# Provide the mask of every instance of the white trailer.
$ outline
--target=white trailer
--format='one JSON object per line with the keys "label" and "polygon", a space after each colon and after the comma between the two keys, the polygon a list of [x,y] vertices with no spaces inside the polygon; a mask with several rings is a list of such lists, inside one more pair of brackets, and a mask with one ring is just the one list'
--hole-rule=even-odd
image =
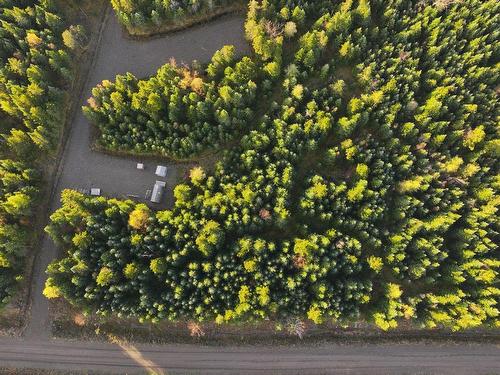
{"label": "white trailer", "polygon": [[164,189],[166,185],[166,182],[162,181],[156,181],[151,195],[151,202],[156,203],[160,203],[163,193]]}

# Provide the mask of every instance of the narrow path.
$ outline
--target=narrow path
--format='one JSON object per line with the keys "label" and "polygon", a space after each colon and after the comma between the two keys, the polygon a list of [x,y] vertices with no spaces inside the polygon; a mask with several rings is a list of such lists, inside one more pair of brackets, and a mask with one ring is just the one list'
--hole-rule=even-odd
{"label": "narrow path", "polygon": [[113,344],[91,342],[85,343],[80,342],[60,341],[43,342],[0,339],[0,363],[2,367],[20,368],[25,367],[55,369],[70,371],[82,370],[89,371],[104,371],[108,373],[133,374],[138,373],[171,374],[312,374],[438,374],[445,375],[498,374],[500,370],[500,349],[496,345],[410,344],[373,344],[304,346],[286,347],[209,347],[190,345],[170,345],[166,346]]}
{"label": "narrow path", "polygon": [[[195,59],[201,62],[208,62],[216,50],[227,44],[233,44],[240,54],[248,52],[248,46],[244,38],[243,24],[245,19],[240,16],[225,16],[210,23],[197,26],[187,30],[149,41],[136,41],[125,38],[115,15],[109,14],[106,23],[93,67],[90,72],[80,101],[83,106],[91,93],[92,88],[105,79],[113,80],[116,75],[130,72],[139,77],[145,77],[154,74],[159,67],[166,63],[173,57],[179,62],[190,63]],[[81,189],[100,188],[105,196],[125,197],[129,194],[144,197],[146,190],[151,188],[155,180],[153,163],[145,162],[146,170],[141,172],[136,169],[136,160],[115,157],[91,151],[89,145],[90,125],[80,110],[74,120],[61,162],[61,172],[58,179],[53,201],[50,208],[52,212],[59,207],[60,192],[65,188]],[[46,338],[50,336],[49,307],[48,302],[42,294],[46,278],[45,271],[47,266],[57,255],[56,249],[49,237],[45,235],[35,261],[32,290],[31,315],[25,335],[34,338]],[[171,164],[167,182],[171,187],[176,179],[175,166]]]}

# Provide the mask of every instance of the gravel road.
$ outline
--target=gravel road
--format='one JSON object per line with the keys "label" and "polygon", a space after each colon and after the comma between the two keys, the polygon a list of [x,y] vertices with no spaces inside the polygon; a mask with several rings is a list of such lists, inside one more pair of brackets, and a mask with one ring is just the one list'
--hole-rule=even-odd
{"label": "gravel road", "polygon": [[[105,79],[113,80],[116,75],[130,72],[139,77],[145,77],[153,74],[173,57],[179,63],[190,63],[194,60],[207,63],[215,51],[227,44],[233,44],[241,55],[250,50],[244,38],[243,24],[245,19],[240,16],[224,16],[210,23],[204,24],[160,38],[147,41],[135,41],[125,37],[115,16],[109,10],[99,46],[80,101],[83,106],[91,94],[91,89]],[[51,213],[60,206],[59,199],[61,190],[68,188],[89,190],[93,187],[100,188],[104,195],[115,197],[125,197],[132,195],[144,198],[147,189],[151,189],[156,179],[154,174],[155,164],[137,159],[115,157],[92,151],[89,144],[90,136],[90,126],[80,109],[74,119],[61,162],[62,167],[51,207]],[[46,279],[45,270],[47,266],[57,255],[56,248],[48,236],[44,236],[34,267],[31,308],[31,317],[25,335],[36,338],[48,337],[50,333],[48,307],[48,302],[42,295],[44,284]],[[167,205],[172,203],[171,189],[177,178],[175,165],[166,163],[169,168],[167,183],[169,190],[165,197]],[[143,172],[136,169],[136,162],[144,162],[146,168]]]}
{"label": "gravel road", "polygon": [[238,347],[234,348],[181,345],[162,346],[91,343],[60,341],[43,342],[0,339],[0,366],[21,368],[27,367],[69,370],[93,370],[124,374],[146,373],[155,374],[259,374],[394,374],[448,374],[453,375],[496,374],[500,373],[500,348],[494,345],[415,344],[342,345],[279,347]]}

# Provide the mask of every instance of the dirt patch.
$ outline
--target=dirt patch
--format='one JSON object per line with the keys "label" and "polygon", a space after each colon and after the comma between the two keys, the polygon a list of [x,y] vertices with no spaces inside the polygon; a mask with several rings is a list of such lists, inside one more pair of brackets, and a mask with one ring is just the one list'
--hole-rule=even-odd
{"label": "dirt patch", "polygon": [[500,343],[500,331],[486,328],[457,332],[441,329],[421,329],[402,323],[398,329],[387,332],[382,331],[371,324],[363,323],[354,323],[347,327],[331,323],[320,325],[304,322],[304,334],[302,338],[290,332],[286,324],[268,320],[254,323],[236,323],[219,325],[212,322],[193,325],[190,321],[151,323],[140,323],[135,319],[111,317],[105,318],[93,315],[86,316],[84,325],[75,323],[75,318],[81,313],[63,301],[59,300],[53,304],[53,335],[58,338],[75,339],[93,341],[108,341],[109,336],[118,337],[128,342],[163,344],[197,344],[213,346],[267,345],[293,345],[306,344],[315,345],[329,343],[378,343],[430,341],[435,342]]}
{"label": "dirt patch", "polygon": [[20,330],[24,324],[24,300],[21,298],[22,294],[20,293],[14,301],[13,301],[3,309],[0,315],[0,335],[11,336],[15,336],[19,334]]}

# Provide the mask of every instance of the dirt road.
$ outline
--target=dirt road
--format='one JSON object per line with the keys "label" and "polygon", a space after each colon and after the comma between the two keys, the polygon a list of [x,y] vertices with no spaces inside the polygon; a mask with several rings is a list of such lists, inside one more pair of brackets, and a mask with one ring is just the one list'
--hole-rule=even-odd
{"label": "dirt road", "polygon": [[58,341],[43,342],[0,339],[0,367],[26,367],[71,370],[93,370],[124,374],[146,373],[169,374],[311,374],[447,374],[457,375],[486,374],[500,374],[500,349],[494,345],[410,344],[370,345],[336,345],[286,348],[248,347],[225,348],[184,345],[158,346],[139,345],[134,347],[122,344],[89,343]]}
{"label": "dirt road", "polygon": [[[240,55],[247,52],[249,47],[244,37],[243,26],[244,20],[243,16],[225,16],[217,19],[210,23],[204,24],[160,38],[147,41],[136,41],[125,38],[114,14],[110,13],[106,19],[93,67],[90,72],[80,101],[83,106],[91,94],[92,88],[105,79],[113,80],[116,75],[130,72],[141,78],[154,74],[158,68],[173,58],[178,62],[190,63],[194,60],[205,62],[209,61],[215,51],[227,44],[233,44]],[[62,167],[51,207],[51,213],[59,207],[60,192],[67,188],[88,190],[93,187],[100,188],[104,195],[122,198],[131,195],[143,198],[147,189],[151,189],[155,182],[154,169],[155,165],[151,162],[145,162],[146,171],[136,170],[136,163],[144,160],[115,157],[95,152],[90,149],[90,126],[80,109],[74,119],[61,162]],[[34,338],[50,337],[48,302],[42,295],[43,288],[46,278],[45,271],[47,266],[56,256],[56,249],[49,237],[45,235],[35,262],[32,293],[31,316],[25,335]],[[165,164],[169,166],[167,185],[171,189],[176,178],[176,166]]]}

